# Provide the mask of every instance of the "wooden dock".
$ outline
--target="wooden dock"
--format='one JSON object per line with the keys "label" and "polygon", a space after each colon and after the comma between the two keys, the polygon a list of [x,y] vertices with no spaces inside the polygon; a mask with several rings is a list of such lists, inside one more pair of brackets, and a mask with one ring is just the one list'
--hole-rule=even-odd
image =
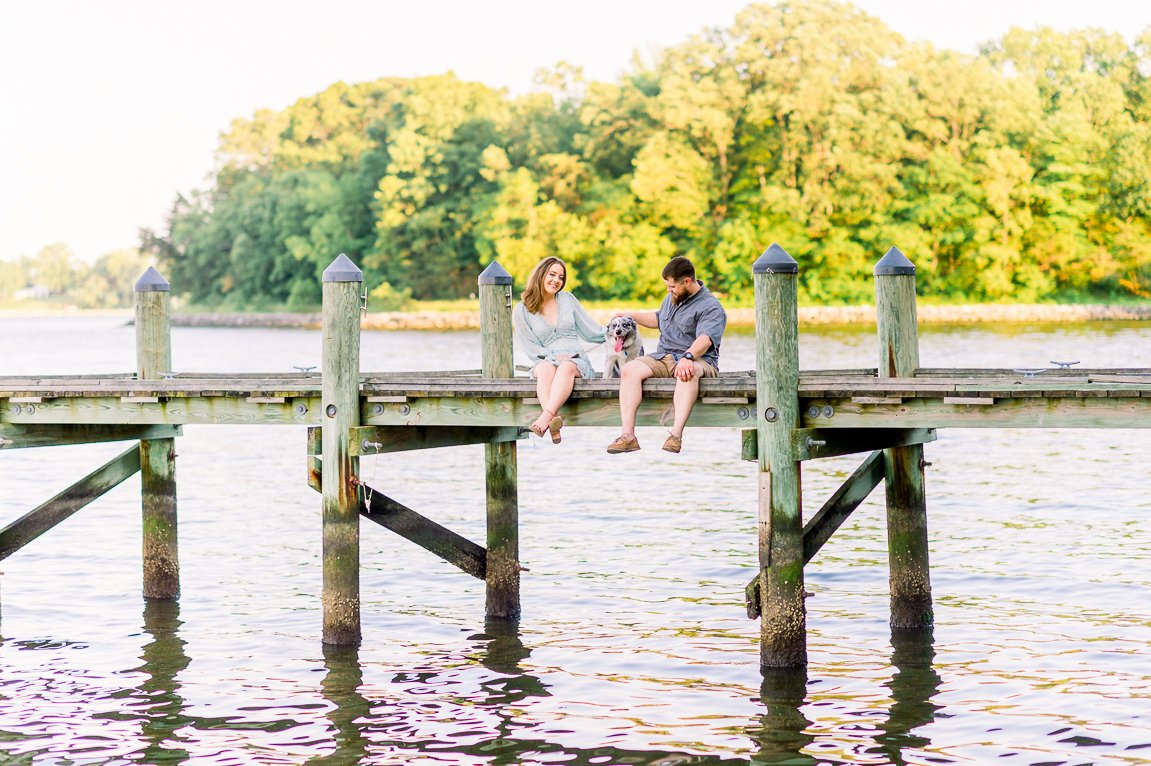
{"label": "wooden dock", "polygon": [[[324,546],[323,641],[339,645],[359,643],[359,520],[371,519],[487,582],[487,616],[517,620],[520,615],[516,444],[538,411],[534,381],[516,373],[512,362],[511,277],[495,263],[480,275],[483,370],[373,374],[358,369],[362,273],[343,255],[324,274],[324,361],[321,371],[292,374],[202,374],[172,371],[166,281],[151,268],[137,284],[137,370],[116,375],[0,376],[0,450],[108,441],[135,441],[127,451],[0,530],[0,560],[12,554],[138,471],[142,476],[144,596],[169,600],[179,595],[174,441],[184,425],[308,425],[307,480],[322,493]],[[880,482],[887,492],[892,626],[925,629],[933,624],[928,558],[923,444],[935,440],[939,428],[1151,428],[1151,369],[1077,369],[1073,360],[1028,370],[919,368],[913,266],[894,248],[876,265],[878,365],[872,369],[799,371],[795,261],[774,244],[756,262],[757,369],[704,380],[689,426],[742,429],[742,459],[759,461],[759,573],[744,591],[748,615],[761,618],[761,667],[806,665],[806,618],[802,568]],[[432,447],[477,444],[485,445],[488,534],[484,545],[463,538],[359,481],[357,457]],[[800,506],[802,461],[856,453],[864,460],[842,487],[806,520]],[[619,426],[618,380],[579,380],[563,412],[567,426]],[[648,380],[637,424],[649,426],[670,423],[673,380]]]}
{"label": "wooden dock", "polygon": [[[1056,427],[1151,428],[1151,369],[1051,369],[1037,372],[1008,369],[922,368],[911,378],[877,378],[876,369],[800,372],[798,390],[801,428],[1052,428]],[[280,374],[202,374],[185,372],[160,381],[140,380],[130,375],[88,376],[0,376],[0,434],[6,439],[0,449],[51,445],[37,435],[51,430],[32,426],[83,424],[103,427],[88,429],[88,436],[114,432],[113,426],[190,425],[320,425],[320,373]],[[377,373],[360,374],[361,417],[363,426],[512,426],[524,428],[538,415],[534,382],[527,378],[489,379],[468,371]],[[690,426],[753,428],[757,388],[754,372],[729,372],[701,381],[701,398],[691,417]],[[567,425],[618,427],[618,380],[578,380],[564,414]],[[660,425],[666,416],[674,386],[670,379],[646,381],[643,425]]]}

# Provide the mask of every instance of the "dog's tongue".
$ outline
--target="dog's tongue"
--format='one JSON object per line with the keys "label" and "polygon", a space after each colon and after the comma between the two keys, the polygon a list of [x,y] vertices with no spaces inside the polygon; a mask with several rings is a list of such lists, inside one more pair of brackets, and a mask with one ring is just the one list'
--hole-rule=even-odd
{"label": "dog's tongue", "polygon": [[615,341],[615,352],[619,352],[622,350],[623,342],[622,338],[617,337]]}

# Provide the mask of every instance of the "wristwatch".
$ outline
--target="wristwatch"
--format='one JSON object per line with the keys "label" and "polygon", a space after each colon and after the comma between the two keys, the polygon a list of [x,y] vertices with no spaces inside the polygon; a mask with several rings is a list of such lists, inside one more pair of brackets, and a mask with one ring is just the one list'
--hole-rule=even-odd
{"label": "wristwatch", "polygon": [[690,361],[695,361],[695,355],[690,351],[686,351],[681,357]]}

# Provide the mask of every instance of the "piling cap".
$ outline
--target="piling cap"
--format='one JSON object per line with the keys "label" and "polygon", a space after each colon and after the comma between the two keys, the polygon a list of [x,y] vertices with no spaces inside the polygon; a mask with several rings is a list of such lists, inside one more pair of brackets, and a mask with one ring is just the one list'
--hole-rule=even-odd
{"label": "piling cap", "polygon": [[135,292],[170,292],[170,283],[153,267],[149,267],[141,276],[135,284]]}
{"label": "piling cap", "polygon": [[344,253],[340,253],[334,261],[323,272],[323,282],[363,282],[363,272]]}
{"label": "piling cap", "polygon": [[512,285],[512,277],[497,261],[493,261],[478,277],[478,285]]}
{"label": "piling cap", "polygon": [[758,274],[770,273],[779,274],[795,274],[798,270],[797,263],[778,243],[774,243],[765,250],[753,264],[753,273]]}
{"label": "piling cap", "polygon": [[916,269],[913,263],[897,248],[892,246],[874,268],[873,274],[877,276],[898,275],[915,275]]}

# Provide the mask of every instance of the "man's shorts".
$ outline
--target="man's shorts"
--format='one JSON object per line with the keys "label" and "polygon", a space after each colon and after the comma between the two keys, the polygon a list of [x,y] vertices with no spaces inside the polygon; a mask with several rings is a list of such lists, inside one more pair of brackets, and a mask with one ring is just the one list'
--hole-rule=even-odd
{"label": "man's shorts", "polygon": [[[674,377],[674,370],[676,363],[675,357],[669,353],[659,358],[649,355],[639,356],[636,361],[642,362],[653,371],[653,377]],[[709,363],[696,358],[695,363],[699,364],[702,369],[701,377],[710,378],[718,376],[716,370]]]}

